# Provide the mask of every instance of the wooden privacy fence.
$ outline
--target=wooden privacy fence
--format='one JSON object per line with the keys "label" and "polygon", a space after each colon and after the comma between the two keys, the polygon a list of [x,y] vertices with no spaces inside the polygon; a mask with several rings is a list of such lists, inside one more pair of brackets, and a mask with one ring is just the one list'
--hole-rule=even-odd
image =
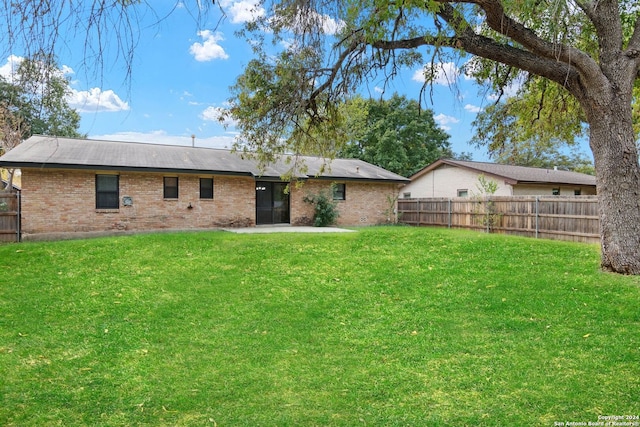
{"label": "wooden privacy fence", "polygon": [[597,243],[600,241],[599,227],[598,200],[597,196],[492,196],[481,198],[439,198],[417,199],[398,199],[398,213],[400,223],[419,226],[440,226],[452,228],[464,228],[539,238]]}
{"label": "wooden privacy fence", "polygon": [[20,241],[20,194],[13,192],[0,192],[0,242],[16,242]]}

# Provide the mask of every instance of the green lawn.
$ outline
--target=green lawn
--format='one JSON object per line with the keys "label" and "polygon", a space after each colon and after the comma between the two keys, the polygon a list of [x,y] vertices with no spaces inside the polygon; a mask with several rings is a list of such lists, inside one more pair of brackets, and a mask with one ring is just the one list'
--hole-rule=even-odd
{"label": "green lawn", "polygon": [[242,235],[220,232],[145,235],[72,241],[0,245],[0,426],[85,425],[258,426],[552,426],[567,422],[597,422],[599,416],[640,415],[640,278],[600,273],[598,246],[481,234],[463,231],[401,227],[373,227],[355,233]]}

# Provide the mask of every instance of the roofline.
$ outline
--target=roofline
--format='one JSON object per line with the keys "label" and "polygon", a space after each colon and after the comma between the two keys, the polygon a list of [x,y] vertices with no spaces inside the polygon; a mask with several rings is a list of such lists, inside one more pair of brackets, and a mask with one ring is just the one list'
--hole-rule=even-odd
{"label": "roofline", "polygon": [[505,181],[505,183],[512,185],[517,184],[521,182],[505,176],[487,172],[480,169],[471,167],[467,165],[460,164],[454,160],[446,159],[439,159],[415,173],[409,179],[412,181],[436,169],[444,164],[478,172],[485,175],[499,178]]}
{"label": "roofline", "polygon": [[171,168],[157,168],[135,167],[108,166],[104,165],[85,165],[69,164],[26,162],[8,162],[0,160],[0,166],[17,168],[22,169],[55,169],[78,170],[113,171],[138,172],[176,173],[185,174],[209,174],[222,175],[245,176],[255,176],[249,172],[219,171],[215,170],[177,169]]}
{"label": "roofline", "polygon": [[365,178],[356,178],[333,176],[310,176],[306,179],[313,179],[333,181],[338,181],[361,182],[370,182],[389,183],[406,184],[410,182],[410,180],[406,178],[402,180],[396,179],[387,179]]}
{"label": "roofline", "polygon": [[[519,180],[494,173],[488,172],[457,161],[449,159],[440,159],[436,161],[420,170],[410,177],[411,182],[412,181],[436,169],[442,165],[445,164],[469,170],[488,176],[496,177],[502,179],[506,183],[512,185],[535,184],[563,185],[595,186],[595,184],[567,182],[532,181]],[[472,163],[487,163],[485,162],[477,162],[469,161]],[[534,169],[545,169],[543,168],[538,168],[528,167]]]}
{"label": "roofline", "polygon": [[[136,172],[167,173],[193,175],[200,175],[204,174],[211,175],[238,176],[252,177],[257,180],[274,181],[282,181],[281,176],[269,175],[261,175],[248,172],[240,172],[198,169],[151,168],[141,167],[127,167],[96,165],[86,165],[66,164],[26,162],[8,162],[0,160],[0,166],[24,169],[53,169],[76,170],[109,171]],[[388,179],[364,178],[352,178],[336,176],[305,176],[294,177],[294,179],[301,180],[315,179],[333,181],[367,182],[388,183],[395,183],[399,184],[411,182],[407,179],[402,180]]]}

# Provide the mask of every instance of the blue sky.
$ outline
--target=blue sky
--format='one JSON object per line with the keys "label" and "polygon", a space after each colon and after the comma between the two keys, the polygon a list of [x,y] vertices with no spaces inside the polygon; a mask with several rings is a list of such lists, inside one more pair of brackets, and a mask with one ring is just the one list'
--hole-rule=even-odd
{"label": "blue sky", "polygon": [[[148,13],[141,15],[140,39],[135,51],[130,81],[127,77],[125,60],[108,57],[113,50],[108,45],[104,63],[99,73],[82,67],[84,46],[84,39],[78,35],[68,42],[66,51],[57,52],[59,63],[70,79],[73,92],[68,102],[82,114],[81,131],[93,139],[102,139],[190,145],[194,134],[196,146],[223,148],[231,147],[236,133],[232,125],[226,129],[217,122],[218,111],[225,107],[229,96],[229,88],[252,57],[251,48],[247,42],[234,34],[244,23],[263,11],[255,7],[253,0],[219,0],[227,15],[223,18],[217,7],[210,8],[206,21],[194,18],[194,0],[189,7],[174,0],[157,0],[152,3],[159,17],[173,9],[172,13],[158,22],[158,17]],[[451,136],[450,141],[455,152],[472,152],[475,160],[488,160],[485,151],[473,149],[468,143],[473,133],[471,124],[480,108],[492,102],[490,93],[485,97],[479,96],[479,88],[459,73],[454,64],[440,64],[444,71],[434,87],[433,102],[422,105],[433,110],[437,122]],[[385,93],[390,96],[395,91],[417,100],[422,84],[422,69],[404,69]],[[12,66],[24,53],[13,51],[11,56],[0,59],[0,73],[7,75]],[[368,91],[375,95],[381,82],[370,82]],[[114,34],[106,34],[112,47],[117,41]],[[453,90],[447,84],[453,77],[458,86]]]}

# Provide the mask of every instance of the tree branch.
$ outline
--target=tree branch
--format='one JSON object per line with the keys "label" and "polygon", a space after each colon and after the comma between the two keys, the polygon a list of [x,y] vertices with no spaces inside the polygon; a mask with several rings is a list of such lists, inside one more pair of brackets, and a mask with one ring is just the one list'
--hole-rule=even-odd
{"label": "tree branch", "polygon": [[460,17],[456,15],[450,5],[446,4],[438,14],[455,28],[465,28],[457,36],[444,38],[430,35],[400,40],[383,40],[370,43],[372,47],[385,50],[404,49],[414,49],[421,46],[438,46],[456,48],[461,48],[470,53],[479,56],[521,69],[550,79],[569,89],[570,85],[574,87],[578,74],[571,64],[565,64],[554,59],[539,56],[531,52],[508,45],[499,43],[492,39],[475,33],[470,25],[461,25]]}
{"label": "tree branch", "polygon": [[626,54],[628,56],[638,58],[640,55],[640,18],[637,18],[634,26],[634,30],[627,47]]}
{"label": "tree branch", "polygon": [[[506,14],[500,0],[468,0],[468,2],[478,5],[485,13],[486,21],[490,28],[516,42],[540,58],[546,58],[552,61],[559,61],[575,68],[588,79],[596,79],[602,77],[598,65],[590,56],[575,48],[558,43],[551,43],[539,37],[530,29],[516,21]],[[438,15],[447,21],[458,33],[461,29],[466,32],[473,32],[469,24],[456,12],[450,3],[460,3],[443,0],[443,6]],[[545,73],[533,72],[537,74],[548,78]],[[558,82],[564,85],[556,78],[549,77]]]}
{"label": "tree branch", "polygon": [[622,48],[622,25],[619,12],[619,2],[616,0],[601,0],[596,2],[592,1],[582,4],[578,1],[578,5],[583,11],[594,25],[598,39],[601,52],[619,52]]}

